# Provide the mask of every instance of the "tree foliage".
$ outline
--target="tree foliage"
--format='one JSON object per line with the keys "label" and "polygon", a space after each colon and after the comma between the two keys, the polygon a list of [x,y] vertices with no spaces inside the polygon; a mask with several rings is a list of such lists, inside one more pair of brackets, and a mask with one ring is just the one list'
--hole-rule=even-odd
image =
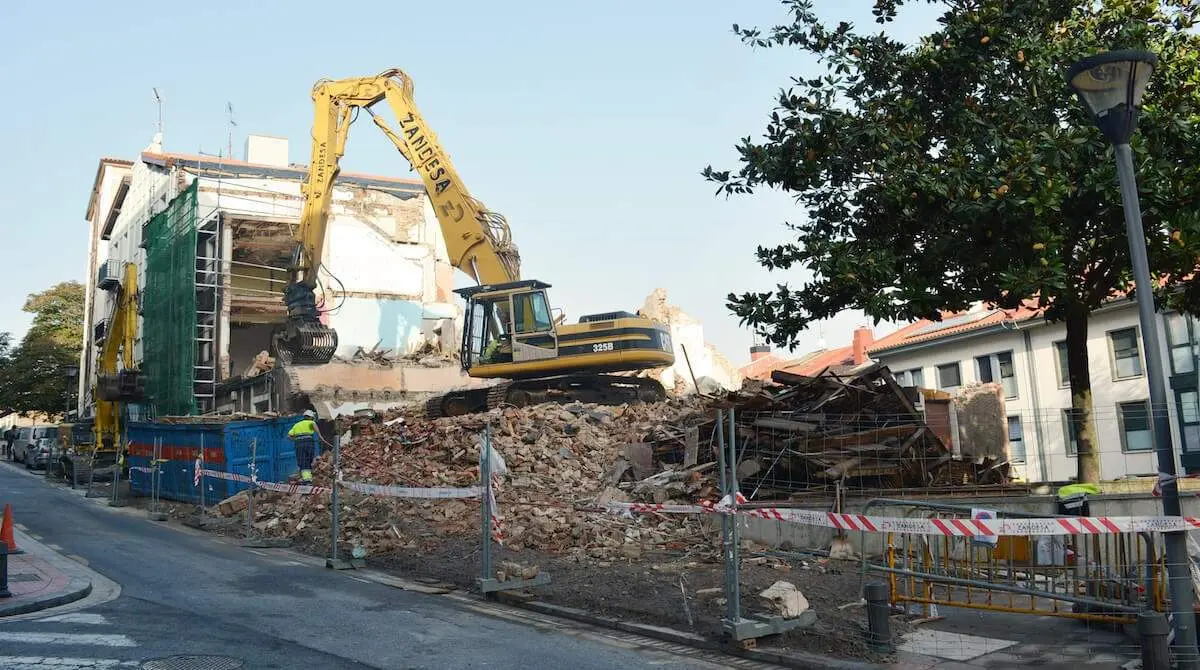
{"label": "tree foliage", "polygon": [[18,346],[10,350],[10,336],[6,332],[0,340],[0,409],[9,412],[60,412],[73,391],[74,381],[63,375],[68,366],[77,366],[82,345],[84,296],[83,286],[77,282],[64,282],[46,290],[29,296],[23,309],[33,314],[32,324]]}
{"label": "tree foliage", "polygon": [[[1117,48],[1148,48],[1162,58],[1145,98],[1142,119],[1133,145],[1152,272],[1177,278],[1192,273],[1200,250],[1200,137],[1194,124],[1200,105],[1200,39],[1193,30],[1199,7],[1186,0],[1117,0],[1083,3],[1066,0],[949,0],[935,30],[909,46],[882,32],[867,34],[844,22],[830,28],[817,18],[807,0],[783,0],[792,20],[769,29],[733,27],[744,42],[757,47],[790,47],[809,53],[826,69],[819,77],[797,77],[780,93],[761,142],[745,137],[738,146],[740,166],[736,171],[703,170],[728,195],[772,187],[791,193],[807,211],[804,219],[787,224],[795,238],[784,245],[757,248],[758,263],[773,271],[806,270],[811,276],[798,287],[782,282],[772,291],[729,294],[730,309],[774,344],[791,347],[809,323],[854,307],[878,320],[940,319],[940,310],[961,310],[978,299],[1007,309],[1035,299],[1049,319],[1066,321],[1074,407],[1083,427],[1090,425],[1090,387],[1086,350],[1086,314],[1131,285],[1129,256],[1112,150],[1064,82],[1065,67],[1086,55]],[[1080,479],[1093,480],[1100,475],[1092,457],[1090,433],[1080,437]],[[904,0],[876,0],[874,14],[885,27],[895,18]],[[1162,295],[1185,309],[1200,306],[1200,289]]]}

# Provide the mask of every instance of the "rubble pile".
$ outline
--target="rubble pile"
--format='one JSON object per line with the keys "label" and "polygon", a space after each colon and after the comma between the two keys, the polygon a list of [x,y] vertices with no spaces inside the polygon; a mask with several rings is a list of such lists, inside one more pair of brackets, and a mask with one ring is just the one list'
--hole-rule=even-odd
{"label": "rubble pile", "polygon": [[[468,487],[478,484],[480,441],[487,425],[491,424],[493,445],[505,461],[507,471],[500,479],[497,496],[506,536],[505,545],[514,549],[530,548],[553,553],[576,552],[598,560],[635,556],[652,549],[687,550],[695,546],[702,532],[696,519],[643,514],[631,519],[602,511],[595,506],[603,501],[693,501],[716,498],[713,462],[685,467],[655,460],[655,442],[706,420],[707,414],[696,399],[678,399],[659,403],[610,407],[580,404],[497,409],[484,414],[426,420],[416,417],[357,427],[341,452],[343,476],[346,480],[378,484],[423,487]],[[374,553],[399,549],[418,550],[426,543],[450,536],[470,537],[479,532],[478,499],[414,500],[364,496],[344,491],[340,516],[344,540]],[[267,535],[322,537],[330,528],[327,496],[296,497],[259,493],[255,527]],[[314,464],[314,477],[318,485],[331,480],[331,454],[325,453]]]}
{"label": "rubble pile", "polygon": [[958,461],[936,431],[932,430],[913,402],[920,394],[914,389],[902,389],[885,366],[874,365],[845,378],[829,371],[813,378],[775,370],[771,377],[776,386],[753,388],[749,385],[724,399],[725,405],[734,406],[740,457],[738,472],[743,491],[757,491],[756,498],[776,498],[811,489],[827,489],[837,482],[848,488],[872,489],[927,488],[995,483],[1005,464],[992,459],[979,459],[979,463]]}
{"label": "rubble pile", "polygon": [[341,362],[359,365],[368,365],[386,368],[415,364],[424,367],[444,367],[457,361],[459,357],[458,351],[442,351],[435,345],[431,343],[426,343],[418,349],[409,353],[402,353],[390,348],[380,348],[377,344],[368,349],[359,346],[352,354],[345,356],[335,356],[334,359]]}
{"label": "rubble pile", "polygon": [[[913,404],[915,389],[901,389],[885,366],[874,366],[845,378],[829,372],[813,378],[775,371],[770,384],[751,380],[736,392],[675,398],[659,403],[616,406],[546,404],[522,408],[504,407],[481,414],[440,418],[362,416],[343,424],[342,470],[345,481],[419,487],[469,487],[478,484],[480,444],[486,429],[506,464],[496,492],[508,547],[608,560],[656,551],[715,552],[716,538],[709,519],[652,513],[623,516],[601,511],[606,502],[689,503],[718,500],[716,447],[731,428],[726,422],[718,433],[715,408],[733,408],[740,488],[755,503],[815,491],[828,495],[845,488],[887,489],[988,483],[998,464],[958,460]],[[372,553],[427,549],[451,537],[471,538],[480,532],[478,498],[423,500],[370,497],[346,491],[341,501],[342,540]],[[324,540],[329,532],[328,496],[287,496],[263,493],[254,525],[262,533]],[[313,470],[319,486],[331,481],[331,454],[323,453]]]}

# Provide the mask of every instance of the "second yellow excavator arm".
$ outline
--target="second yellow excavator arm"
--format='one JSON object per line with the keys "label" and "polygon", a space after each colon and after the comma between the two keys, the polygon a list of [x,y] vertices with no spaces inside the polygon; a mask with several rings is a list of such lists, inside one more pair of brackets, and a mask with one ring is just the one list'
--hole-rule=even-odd
{"label": "second yellow excavator arm", "polygon": [[107,334],[98,356],[95,385],[93,391],[96,407],[94,429],[97,447],[114,448],[119,440],[120,428],[120,401],[140,399],[143,387],[134,355],[134,350],[138,329],[138,267],[132,263],[125,263],[122,269],[119,287],[116,292]]}

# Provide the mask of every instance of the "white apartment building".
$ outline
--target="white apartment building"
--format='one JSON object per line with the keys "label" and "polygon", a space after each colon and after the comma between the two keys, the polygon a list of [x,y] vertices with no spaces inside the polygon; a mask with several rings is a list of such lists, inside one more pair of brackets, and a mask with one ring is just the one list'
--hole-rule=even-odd
{"label": "white apartment building", "polygon": [[[948,316],[939,322],[919,321],[874,342],[867,348],[871,358],[888,365],[902,385],[953,391],[971,382],[998,382],[1004,387],[1009,428],[1009,454],[1015,477],[1032,482],[1062,482],[1075,477],[1074,437],[1076,429],[1069,419],[1070,397],[1065,346],[1065,324],[1047,322],[1033,310],[994,310],[979,306],[967,312]],[[1103,480],[1158,472],[1148,411],[1148,388],[1136,303],[1122,298],[1093,313],[1088,323],[1088,349],[1095,427]],[[1200,393],[1197,388],[1197,322],[1187,315],[1171,313],[1160,316],[1166,376],[1170,384],[1170,417],[1177,458],[1187,469],[1200,469]]]}

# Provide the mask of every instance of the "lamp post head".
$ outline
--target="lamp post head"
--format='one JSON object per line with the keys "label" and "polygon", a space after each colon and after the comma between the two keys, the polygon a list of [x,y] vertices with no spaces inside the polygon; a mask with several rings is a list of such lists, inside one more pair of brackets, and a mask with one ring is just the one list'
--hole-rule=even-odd
{"label": "lamp post head", "polygon": [[77,376],[79,369],[77,366],[64,366],[62,369],[63,376],[69,379],[74,378]]}
{"label": "lamp post head", "polygon": [[1085,106],[1096,125],[1113,144],[1124,144],[1128,143],[1136,126],[1142,98],[1158,58],[1156,54],[1141,50],[1121,50],[1101,53],[1082,59],[1069,68],[1066,75],[1068,83]]}

